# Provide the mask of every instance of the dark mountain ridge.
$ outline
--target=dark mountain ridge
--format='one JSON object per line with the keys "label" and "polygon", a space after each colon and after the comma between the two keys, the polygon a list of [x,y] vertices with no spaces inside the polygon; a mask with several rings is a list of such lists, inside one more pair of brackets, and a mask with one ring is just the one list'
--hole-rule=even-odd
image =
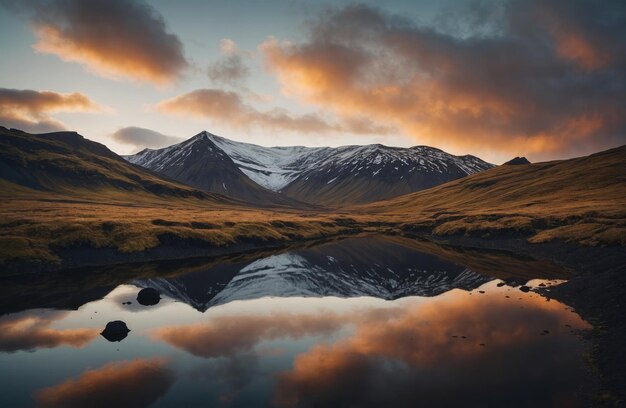
{"label": "dark mountain ridge", "polygon": [[161,149],[154,150],[146,149],[134,155],[124,157],[129,161],[206,191],[218,192],[242,199],[262,201],[269,200],[276,201],[277,197],[331,207],[373,202],[425,189],[494,167],[478,158],[470,155],[454,156],[439,149],[423,146],[409,148],[391,147],[378,144],[361,146],[317,147],[290,146],[286,147],[266,147],[234,141],[204,132],[186,141]]}

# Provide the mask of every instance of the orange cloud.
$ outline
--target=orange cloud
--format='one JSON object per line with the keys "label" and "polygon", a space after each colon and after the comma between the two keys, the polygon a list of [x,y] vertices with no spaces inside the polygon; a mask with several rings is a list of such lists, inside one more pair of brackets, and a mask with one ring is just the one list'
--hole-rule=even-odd
{"label": "orange cloud", "polygon": [[231,356],[239,352],[251,350],[260,340],[269,340],[282,337],[298,338],[307,335],[329,334],[341,327],[345,322],[345,317],[335,315],[331,313],[324,315],[308,315],[282,313],[269,315],[226,317],[216,317],[201,323],[183,326],[174,326],[155,329],[152,333],[153,338],[164,341],[175,347],[182,349],[196,356],[207,357]]}
{"label": "orange cloud", "polygon": [[266,111],[260,111],[245,102],[237,92],[214,89],[199,89],[159,103],[156,108],[162,112],[170,114],[208,118],[235,128],[251,129],[257,127],[262,127],[267,129],[305,133],[316,133],[345,132],[363,134],[386,134],[392,132],[392,128],[373,124],[369,119],[356,115],[336,123],[328,121],[318,114],[313,113],[301,115],[295,115],[278,108]]}
{"label": "orange cloud", "polygon": [[60,122],[49,116],[51,112],[98,112],[106,109],[81,93],[60,93],[49,91],[19,90],[15,89],[0,88],[0,124],[5,126],[33,132],[43,132],[63,130],[65,126]]}
{"label": "orange cloud", "polygon": [[[477,300],[460,291],[436,301],[412,304],[385,314],[374,310],[359,315],[355,334],[334,344],[321,344],[296,357],[292,370],[280,374],[275,401],[279,406],[341,406],[348,402],[356,406],[457,406],[460,394],[468,406],[481,405],[508,406],[512,404],[531,405],[561,393],[575,393],[584,364],[572,357],[580,354],[575,338],[563,333],[564,324],[580,327],[588,327],[578,316],[564,310],[562,304],[524,295],[523,309],[517,300],[507,299],[500,294],[484,294]],[[519,387],[535,390],[531,396],[516,396]],[[542,358],[541,374],[527,361]],[[484,383],[491,384],[492,391],[486,397]],[[543,330],[549,330],[552,337],[538,335]]]}
{"label": "orange cloud", "polygon": [[165,359],[156,359],[139,359],[108,364],[98,369],[88,370],[76,379],[71,379],[55,386],[37,391],[34,396],[39,407],[84,407],[101,406],[148,407],[167,392],[174,381],[174,374],[166,366]]}
{"label": "orange cloud", "polygon": [[[462,38],[419,25],[402,17],[388,15],[368,6],[356,5],[334,10],[311,22],[306,40],[299,42],[280,41],[270,38],[259,46],[268,70],[278,76],[284,94],[330,111],[340,116],[360,114],[372,119],[373,123],[396,127],[422,143],[434,144],[458,152],[485,149],[529,155],[534,158],[551,157],[557,154],[586,153],[626,142],[626,76],[621,68],[626,62],[615,57],[626,53],[626,37],[621,24],[606,22],[596,8],[580,10],[561,16],[558,24],[540,14],[544,3],[512,1],[505,4],[505,19],[496,35],[480,35]],[[594,126],[570,127],[583,118],[586,123],[592,117]],[[553,2],[553,8],[560,11],[573,2]],[[598,39],[606,39],[610,47],[597,48]],[[617,15],[624,10],[615,7]]]}
{"label": "orange cloud", "polygon": [[112,2],[104,0],[89,1],[71,0],[42,3],[35,6],[35,15],[33,22],[38,41],[33,47],[37,52],[57,55],[64,61],[81,63],[89,70],[101,76],[112,78],[124,78],[161,85],[169,83],[179,77],[189,64],[184,56],[182,44],[177,36],[167,31],[163,18],[155,9],[141,1],[127,0]]}
{"label": "orange cloud", "polygon": [[45,315],[30,315],[26,313],[13,316],[8,316],[0,320],[0,351],[7,352],[12,352],[22,350],[31,350],[39,348],[53,348],[65,345],[80,349],[97,337],[99,333],[98,329],[85,328],[57,330],[49,327],[54,321],[59,320],[65,317],[67,313],[49,313]]}

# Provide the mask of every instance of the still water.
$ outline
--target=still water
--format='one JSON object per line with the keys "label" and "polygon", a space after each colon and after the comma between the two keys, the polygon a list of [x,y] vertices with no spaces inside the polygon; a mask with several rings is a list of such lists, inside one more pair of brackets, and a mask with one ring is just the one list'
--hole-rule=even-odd
{"label": "still water", "polygon": [[[349,239],[306,248],[227,259],[134,265],[52,274],[35,278],[3,278],[0,308],[0,407],[128,406],[137,407],[230,406],[327,407],[340,406],[391,407],[488,406],[559,407],[584,406],[582,397],[591,380],[585,361],[586,346],[580,335],[591,326],[566,305],[520,286],[545,289],[562,281],[567,274],[551,263],[501,254],[456,250],[407,239],[374,236]],[[131,331],[120,341],[107,341],[101,334],[108,321],[123,321]],[[153,306],[138,304],[137,295],[142,288],[155,288],[162,298]]]}

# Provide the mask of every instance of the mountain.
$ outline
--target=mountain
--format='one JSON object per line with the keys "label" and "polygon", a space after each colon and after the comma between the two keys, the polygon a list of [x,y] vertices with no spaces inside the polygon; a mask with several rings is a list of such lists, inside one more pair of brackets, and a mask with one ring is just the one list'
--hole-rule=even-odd
{"label": "mountain", "polygon": [[503,165],[519,165],[530,164],[530,161],[525,157],[516,157],[504,163]]}
{"label": "mountain", "polygon": [[329,205],[338,204],[347,205],[378,201],[425,189],[478,172],[488,169],[493,166],[473,156],[454,156],[435,148],[420,146],[408,148],[387,147],[379,144],[375,145],[340,147],[314,165],[304,170],[291,182],[280,191],[300,200]]}
{"label": "mountain", "polygon": [[254,204],[261,205],[299,206],[303,205],[293,199],[265,188],[251,180],[222,149],[217,146],[207,132],[203,132],[187,140],[172,146],[155,150],[146,149],[134,155],[124,157],[125,159],[134,164],[144,167],[191,186],[205,191],[223,194]]}
{"label": "mountain", "polygon": [[[364,203],[385,199],[424,189],[494,167],[473,156],[454,156],[435,148],[420,146],[409,148],[400,148],[377,145],[309,148],[300,146],[282,147],[266,147],[229,140],[204,131],[190,140],[163,149],[153,150],[147,149],[125,159],[201,189],[229,194],[240,199],[243,193],[250,190],[250,181],[265,189],[302,202],[331,206]],[[221,173],[213,167],[225,167],[228,174]],[[197,153],[188,153],[191,148],[198,149]]]}
{"label": "mountain", "polygon": [[252,262],[219,265],[207,271],[170,278],[154,278],[134,282],[141,287],[152,287],[199,310],[203,311],[214,305],[223,304],[236,300],[253,299],[269,296],[301,296],[312,297],[329,296],[346,297],[369,296],[392,300],[407,296],[435,296],[455,288],[471,290],[490,280],[489,277],[473,272],[465,267],[411,247],[411,240],[391,239],[379,236],[370,236],[347,239],[318,246],[290,251],[262,258]]}
{"label": "mountain", "polygon": [[626,243],[626,173],[623,168],[626,161],[626,145],[580,158],[523,165],[502,166],[423,191],[363,206],[354,210],[355,217],[358,213],[394,215],[396,221],[405,220],[405,228],[424,228],[443,235],[468,235],[487,236],[503,232],[534,235],[530,242],[541,242],[554,239],[564,239],[591,245]]}
{"label": "mountain", "polygon": [[141,194],[150,196],[208,199],[224,203],[233,202],[225,197],[207,193],[165,178],[161,175],[129,163],[103,145],[89,140],[75,132],[58,132],[43,134],[31,134],[17,130],[0,127],[0,180],[5,194],[12,195],[17,192],[48,192],[70,195],[77,197],[106,193],[132,195],[137,198]]}

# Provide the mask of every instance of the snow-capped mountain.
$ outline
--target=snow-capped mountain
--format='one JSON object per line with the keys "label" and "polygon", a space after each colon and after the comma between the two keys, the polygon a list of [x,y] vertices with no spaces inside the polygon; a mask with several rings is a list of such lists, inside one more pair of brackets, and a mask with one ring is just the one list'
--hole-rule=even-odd
{"label": "snow-capped mountain", "polygon": [[461,265],[427,254],[380,237],[362,237],[348,239],[315,247],[282,253],[259,259],[250,263],[224,264],[203,272],[166,279],[159,278],[134,282],[141,287],[152,287],[169,296],[189,304],[199,310],[203,311],[214,305],[223,304],[236,300],[253,299],[268,296],[305,296],[309,297],[330,296],[346,297],[369,296],[387,299],[395,299],[406,296],[435,296],[455,288],[471,290],[491,279],[474,272]]}
{"label": "snow-capped mountain", "polygon": [[293,206],[300,204],[289,197],[267,189],[255,182],[245,175],[227,154],[214,143],[208,133],[203,132],[190,139],[172,146],[156,150],[146,149],[134,155],[123,157],[128,161],[199,189],[222,194],[256,204],[283,205]]}
{"label": "snow-capped mountain", "polygon": [[[299,146],[285,147],[266,147],[229,140],[207,132],[203,132],[189,140],[167,148],[156,150],[147,149],[134,155],[125,157],[131,162],[165,174],[183,182],[194,181],[193,186],[210,191],[233,195],[231,191],[220,186],[219,174],[215,172],[211,174],[200,173],[195,160],[214,160],[221,166],[235,167],[252,181],[263,188],[304,202],[327,205],[365,203],[389,198],[427,188],[493,167],[494,166],[474,156],[455,156],[438,149],[422,146],[407,148],[388,147],[379,144],[373,145],[311,148]],[[189,150],[195,150],[205,148],[218,153],[190,156]],[[203,183],[201,178],[209,178],[212,183]],[[206,141],[202,147],[196,145],[199,141]],[[194,167],[192,172],[181,167]],[[184,173],[185,177],[181,178],[179,173]]]}

